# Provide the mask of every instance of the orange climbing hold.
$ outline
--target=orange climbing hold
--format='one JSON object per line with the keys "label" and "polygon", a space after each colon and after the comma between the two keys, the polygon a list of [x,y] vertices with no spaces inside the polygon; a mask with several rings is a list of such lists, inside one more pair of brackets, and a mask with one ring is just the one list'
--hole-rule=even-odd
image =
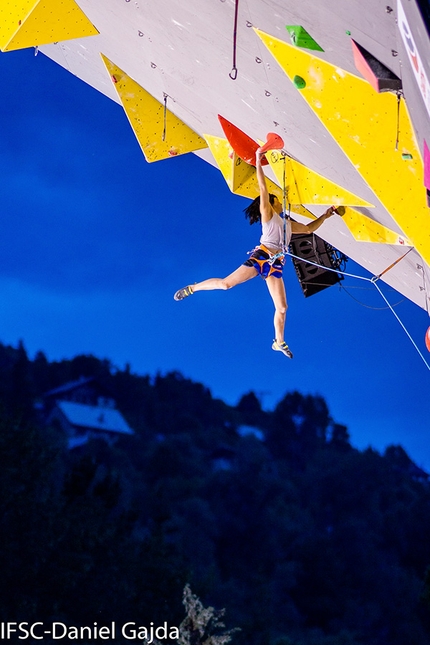
{"label": "orange climbing hold", "polygon": [[266,141],[264,145],[260,147],[260,152],[263,153],[267,152],[271,150],[281,150],[284,146],[284,142],[282,138],[276,133],[271,132],[267,134]]}
{"label": "orange climbing hold", "polygon": [[425,337],[425,343],[428,351],[430,352],[430,327],[429,327],[426,332]]}

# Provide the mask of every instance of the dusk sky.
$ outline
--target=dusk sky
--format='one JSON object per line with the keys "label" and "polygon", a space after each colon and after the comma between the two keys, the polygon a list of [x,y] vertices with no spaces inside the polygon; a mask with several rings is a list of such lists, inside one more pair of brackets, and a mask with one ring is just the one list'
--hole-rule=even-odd
{"label": "dusk sky", "polygon": [[[0,140],[1,205],[0,268],[0,342],[16,346],[21,338],[31,359],[41,349],[51,361],[88,353],[106,359],[122,370],[128,362],[135,374],[156,376],[174,370],[208,387],[214,395],[235,406],[242,395],[253,389],[266,409],[272,409],[288,390],[324,396],[334,421],[347,425],[354,446],[383,449],[389,444],[401,444],[417,464],[430,471],[429,402],[430,373],[393,315],[371,284],[348,278],[342,283],[347,290],[334,286],[305,300],[289,259],[284,273],[289,303],[286,339],[295,355],[292,361],[271,349],[273,334],[273,305],[260,277],[227,292],[203,292],[177,303],[172,296],[179,287],[210,277],[224,277],[247,259],[247,252],[259,242],[260,228],[249,226],[242,212],[249,200],[231,194],[219,171],[192,154],[150,164],[146,162],[122,108],[39,53],[29,50],[0,54],[2,94]],[[382,283],[386,295],[398,313],[428,362],[430,360],[423,338],[430,323],[428,314]],[[350,260],[346,271],[368,275]]]}

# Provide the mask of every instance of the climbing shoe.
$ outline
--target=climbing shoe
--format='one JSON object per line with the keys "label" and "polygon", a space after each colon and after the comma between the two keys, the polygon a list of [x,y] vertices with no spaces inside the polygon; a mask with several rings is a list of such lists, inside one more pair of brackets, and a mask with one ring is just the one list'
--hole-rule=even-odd
{"label": "climbing shoe", "polygon": [[177,291],[174,295],[174,300],[179,301],[193,294],[193,290],[191,286],[187,286],[187,287],[181,289]]}
{"label": "climbing shoe", "polygon": [[287,344],[284,341],[278,344],[276,340],[274,340],[272,346],[273,350],[282,352],[284,355],[291,359],[293,358],[293,354]]}

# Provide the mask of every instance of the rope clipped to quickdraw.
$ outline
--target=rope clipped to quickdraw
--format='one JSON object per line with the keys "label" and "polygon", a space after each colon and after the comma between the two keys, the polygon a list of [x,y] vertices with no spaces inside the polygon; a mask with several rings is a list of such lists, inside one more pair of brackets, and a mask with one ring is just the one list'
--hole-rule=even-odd
{"label": "rope clipped to quickdraw", "polygon": [[288,213],[287,215],[286,202],[286,165],[285,161],[287,156],[283,152],[282,154],[284,163],[283,172],[283,205],[282,203],[283,211],[283,233],[282,250],[272,255],[268,261],[271,266],[276,260],[280,258],[284,258],[287,253],[288,248],[286,243],[287,237],[286,225],[287,221],[291,219],[291,205],[292,204],[288,203]]}
{"label": "rope clipped to quickdraw", "polygon": [[239,0],[235,0],[235,14],[234,19],[233,42],[233,64],[231,72],[230,71],[229,76],[232,80],[236,80],[238,71],[237,69],[236,62],[237,40],[237,34],[238,12]]}
{"label": "rope clipped to quickdraw", "polygon": [[412,246],[409,250],[378,275],[371,278],[350,273],[329,267],[327,267],[312,261],[298,256],[288,251],[285,252],[293,258],[306,263],[328,271],[331,271],[344,276],[350,277],[371,283],[377,290],[399,323],[429,371],[430,371],[430,366],[403,323],[381,290],[377,283],[381,276],[387,272],[405,257],[413,248]]}
{"label": "rope clipped to quickdraw", "polygon": [[414,247],[410,247],[407,252],[396,260],[380,273],[372,278],[372,282],[376,282],[378,280],[387,272],[391,269],[414,249]]}
{"label": "rope clipped to quickdraw", "polygon": [[286,201],[287,197],[286,192],[287,194],[286,183],[286,155],[282,152],[283,160],[283,212],[284,216],[283,221],[283,252],[286,253],[288,249],[287,248],[286,239],[287,241],[287,233],[286,229],[287,223],[287,219],[290,220],[291,218],[291,205],[288,201],[288,214],[287,216]]}
{"label": "rope clipped to quickdraw", "polygon": [[397,91],[397,115],[396,120],[397,118],[396,130],[396,134],[395,151],[399,150],[398,149],[400,130],[400,103],[401,95],[402,95],[401,91]]}
{"label": "rope clipped to quickdraw", "polygon": [[166,133],[167,113],[167,99],[168,95],[165,93],[163,93],[164,103],[163,122],[163,126],[162,141],[164,142],[166,137]]}

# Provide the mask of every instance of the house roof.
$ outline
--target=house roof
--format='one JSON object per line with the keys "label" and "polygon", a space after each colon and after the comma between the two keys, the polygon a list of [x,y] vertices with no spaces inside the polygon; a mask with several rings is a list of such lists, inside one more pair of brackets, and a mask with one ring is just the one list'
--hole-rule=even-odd
{"label": "house roof", "polygon": [[246,425],[242,425],[237,428],[237,432],[241,437],[250,436],[250,435],[255,437],[260,440],[264,440],[264,432],[260,429],[254,426]]}
{"label": "house roof", "polygon": [[72,390],[78,387],[94,381],[94,377],[80,377],[78,380],[72,381],[62,385],[47,392],[42,396],[49,397],[58,395]]}
{"label": "house roof", "polygon": [[124,418],[118,410],[99,406],[93,406],[74,402],[64,401],[58,401],[57,405],[70,423],[75,426],[125,434],[135,434],[129,426]]}

